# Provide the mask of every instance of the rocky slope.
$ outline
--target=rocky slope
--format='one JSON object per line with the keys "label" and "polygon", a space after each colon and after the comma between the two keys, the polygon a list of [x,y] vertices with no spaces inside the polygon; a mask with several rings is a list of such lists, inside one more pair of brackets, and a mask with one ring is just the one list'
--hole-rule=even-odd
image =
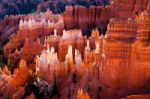
{"label": "rocky slope", "polygon": [[[150,82],[150,58],[149,60],[150,52],[149,46],[150,20],[150,1],[145,0],[140,4],[141,0],[131,0],[130,2],[122,0],[113,0],[110,5],[101,7],[99,6],[91,6],[88,8],[80,6],[68,6],[63,14],[57,15],[52,14],[52,12],[48,10],[47,12],[38,14],[38,13],[20,16],[21,20],[19,22],[19,29],[16,34],[12,35],[8,43],[4,47],[4,56],[8,61],[8,65],[15,67],[14,73],[10,74],[9,69],[5,67],[0,70],[0,86],[4,86],[0,90],[0,97],[4,98],[11,97],[24,97],[26,98],[31,97],[35,98],[40,97],[58,99],[65,99],[69,98],[74,99],[117,99],[124,98],[126,99],[149,98],[150,88],[149,86]],[[99,28],[95,29],[91,26],[92,31],[89,37],[83,35],[88,28],[89,25],[94,25]],[[105,21],[106,23],[105,28],[108,27],[105,35],[100,31]],[[14,89],[9,92],[9,88]],[[10,17],[17,18],[12,16]]]}

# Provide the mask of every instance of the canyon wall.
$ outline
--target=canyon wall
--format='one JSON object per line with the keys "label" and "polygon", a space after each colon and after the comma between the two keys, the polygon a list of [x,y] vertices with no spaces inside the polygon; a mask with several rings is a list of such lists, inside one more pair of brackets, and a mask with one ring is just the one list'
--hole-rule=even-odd
{"label": "canyon wall", "polygon": [[[11,76],[7,68],[0,69],[1,84],[0,86],[4,86],[0,91],[5,92],[2,96],[5,97],[14,94],[13,97],[18,96],[17,92],[18,93],[24,93],[24,87],[20,88],[26,81],[28,77],[28,72],[35,76],[36,80],[34,85],[40,88],[46,84],[47,87],[51,89],[55,88],[58,90],[53,94],[50,90],[51,93],[49,97],[56,98],[58,97],[66,99],[69,98],[77,98],[94,99],[98,98],[107,99],[119,99],[124,97],[128,99],[134,94],[144,94],[149,93],[150,65],[149,37],[150,33],[150,1],[145,0],[141,4],[141,0],[137,0],[125,1],[113,0],[110,5],[101,7],[97,6],[97,7],[92,6],[88,8],[79,6],[68,6],[62,16],[60,15],[54,15],[49,11],[43,13],[37,14],[33,14],[25,16],[20,21],[19,28],[18,32],[11,37],[9,42],[4,46],[4,54],[7,59],[8,57],[8,64],[14,66],[18,67]],[[90,37],[83,36],[84,33],[87,33],[95,26],[99,28],[93,30]],[[100,31],[107,27],[107,31],[105,35]],[[9,88],[13,88],[13,93],[6,89]],[[44,88],[43,94],[48,89]],[[69,30],[72,28],[82,28],[80,29],[75,29]],[[65,31],[64,28],[70,29]],[[6,81],[6,86],[3,82]],[[17,63],[21,63],[18,66]],[[31,67],[33,64],[33,70]],[[107,26],[108,21],[109,23]]]}
{"label": "canyon wall", "polygon": [[113,17],[113,13],[111,13],[111,7],[109,6],[104,7],[102,6],[90,6],[89,8],[80,6],[68,6],[65,8],[65,12],[63,14],[64,21],[65,27],[66,29],[79,28],[82,30],[85,35],[91,35],[88,33],[90,33],[92,29],[97,27],[100,30],[104,33],[106,31],[106,27],[109,20],[109,17],[110,19],[112,15]]}
{"label": "canyon wall", "polygon": [[97,27],[101,32],[103,34],[105,34],[107,29],[107,25],[109,21],[110,18],[121,18],[126,19],[130,18],[134,19],[136,15],[137,15],[143,11],[147,8],[148,0],[140,1],[142,0],[133,0],[129,1],[125,0],[125,1],[116,0],[112,0],[109,5],[99,6],[91,6],[87,8],[88,7],[78,6],[68,6],[65,8],[65,12],[63,13],[65,28],[68,29],[79,28],[84,32],[82,33],[89,36],[92,30],[92,29]]}

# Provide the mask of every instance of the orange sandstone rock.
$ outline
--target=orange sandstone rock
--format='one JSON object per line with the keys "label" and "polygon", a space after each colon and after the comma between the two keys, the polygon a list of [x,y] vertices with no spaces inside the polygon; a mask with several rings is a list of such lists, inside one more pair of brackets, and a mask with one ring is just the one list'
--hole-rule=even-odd
{"label": "orange sandstone rock", "polygon": [[90,98],[87,93],[84,93],[82,89],[79,89],[77,93],[77,99],[90,99]]}
{"label": "orange sandstone rock", "polygon": [[19,67],[17,70],[16,68],[13,75],[13,79],[12,82],[11,82],[16,89],[18,89],[21,85],[25,84],[28,78],[29,72],[28,71],[27,64],[25,60],[21,60],[19,66]]}

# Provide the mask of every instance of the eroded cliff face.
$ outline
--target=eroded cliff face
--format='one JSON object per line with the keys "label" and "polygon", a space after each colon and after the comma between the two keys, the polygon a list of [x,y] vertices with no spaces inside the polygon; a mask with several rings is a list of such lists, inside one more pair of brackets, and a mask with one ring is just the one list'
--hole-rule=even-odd
{"label": "eroded cliff face", "polygon": [[67,6],[63,15],[65,27],[66,29],[79,28],[82,30],[84,34],[89,35],[88,33],[90,33],[92,29],[96,27],[102,31],[103,33],[103,35],[106,30],[107,24],[109,20],[109,18],[113,16],[113,13],[111,13],[111,7],[109,6],[104,7],[102,6],[90,6],[89,8],[80,6]]}
{"label": "eroded cliff face", "polygon": [[122,0],[121,1],[119,0],[112,0],[111,4],[113,8],[113,10],[116,15],[116,17],[121,18],[134,18],[135,15],[138,14],[143,11],[147,8],[147,5],[149,0],[143,0],[145,1],[139,0],[129,0],[131,1],[124,0],[126,1]]}
{"label": "eroded cliff face", "polygon": [[[149,95],[141,95],[149,93],[150,66],[149,53],[150,55],[149,46],[150,20],[150,1],[145,0],[142,4],[140,0],[123,1],[113,0],[110,5],[103,7],[98,6],[96,7],[92,6],[88,8],[79,6],[72,6],[66,7],[66,11],[61,15],[54,15],[49,11],[43,13],[24,16],[22,20],[20,20],[19,29],[17,34],[13,35],[7,45],[5,45],[4,50],[5,57],[9,59],[8,64],[15,65],[19,62],[19,69],[15,69],[14,73],[11,76],[8,68],[0,69],[0,76],[3,80],[1,81],[3,85],[6,78],[6,83],[2,89],[0,89],[1,92],[7,92],[1,97],[11,96],[15,97],[30,96],[26,94],[26,90],[31,85],[37,88],[38,95],[31,87],[31,97],[36,97],[42,94],[42,97],[47,98],[55,98],[65,99],[69,98],[73,99],[77,98],[78,99],[100,99],[98,98],[107,99],[119,99],[124,97],[128,99],[136,99],[136,97],[149,98]],[[102,26],[107,26],[107,31],[104,36],[101,30]],[[87,37],[82,35],[87,31],[90,31],[92,28],[91,36]],[[94,25],[98,27],[97,29],[92,29]],[[8,88],[13,88],[13,91],[9,91]],[[135,94],[139,94],[141,96],[132,96]],[[28,81],[26,80],[33,77],[33,79]],[[28,85],[23,85],[26,81]],[[82,28],[80,29],[71,29],[73,28]],[[70,29],[66,31],[64,28]]]}
{"label": "eroded cliff face", "polygon": [[[100,78],[102,82],[105,82],[109,85],[107,86],[112,85],[111,87],[125,87],[123,84],[125,83],[124,79],[127,74],[126,73],[125,75],[126,71],[125,72],[126,68],[130,67],[131,48],[131,44],[134,42],[136,35],[136,28],[134,22],[135,21],[129,20],[125,20],[111,19],[111,20],[107,28],[108,28],[106,35],[106,39],[103,40],[103,51],[102,53],[104,54],[103,61],[103,66],[104,67],[100,68]],[[129,70],[127,70],[127,71],[131,71]]]}
{"label": "eroded cliff face", "polygon": [[[103,54],[104,52],[105,56],[102,61],[105,61],[103,62],[103,66],[104,67],[100,68],[100,81],[105,84],[108,88],[111,88],[118,91],[116,92],[118,95],[115,96],[115,92],[114,91],[114,95],[116,99],[119,95],[121,96],[126,89],[126,94],[132,94],[131,90],[136,93],[138,93],[138,90],[142,93],[143,89],[148,90],[147,88],[146,81],[148,84],[149,80],[149,61],[149,57],[148,59],[149,53],[149,24],[149,5],[148,5],[146,10],[139,15],[134,21],[130,20],[129,19],[125,21],[121,20],[111,20],[108,26],[108,29],[106,34],[108,38],[104,40],[104,49]],[[124,36],[122,36],[122,33],[124,33]],[[136,41],[135,39],[136,36]],[[137,88],[138,88],[140,89],[136,89]],[[110,95],[109,91],[108,92]]]}
{"label": "eroded cliff face", "polygon": [[[90,35],[91,32],[93,28],[97,27],[101,32],[101,33],[105,34],[105,33],[107,29],[107,25],[109,21],[109,19],[114,17],[118,18],[122,18],[126,19],[129,18],[133,18],[141,12],[145,10],[147,6],[148,2],[148,0],[140,1],[142,0],[134,0],[128,1],[110,0],[112,1],[108,4],[110,5],[102,6],[89,6],[88,8],[83,6],[77,5],[79,6],[66,6],[64,14],[61,16],[65,17],[63,18],[65,27],[67,29],[77,28],[81,28],[84,34],[89,35]],[[8,35],[10,35],[17,31],[18,29],[19,20],[24,18],[29,19],[29,16],[27,15],[13,15],[8,17],[5,17],[1,22],[1,24],[4,24],[0,27],[1,31],[1,34]],[[99,1],[100,0],[94,2],[100,2],[101,4],[101,0]],[[43,8],[45,9],[46,12],[47,10],[47,8]],[[102,2],[105,2],[105,0],[104,1],[102,0]],[[91,2],[93,1],[89,1],[87,2]],[[5,25],[7,25],[7,29],[6,27]],[[56,4],[54,3],[53,3],[54,5]],[[58,3],[57,0],[56,2]],[[65,1],[68,2],[70,1]],[[47,2],[49,2],[48,0]],[[52,0],[51,2],[53,2]],[[50,10],[52,10],[51,8]],[[42,3],[41,4],[42,6]],[[42,10],[42,7],[41,8]]]}
{"label": "eroded cliff face", "polygon": [[79,28],[83,31],[83,33],[87,35],[91,32],[93,28],[97,27],[101,32],[103,34],[105,34],[107,29],[107,25],[109,21],[110,18],[121,18],[126,19],[130,18],[134,19],[136,15],[137,15],[143,11],[147,8],[148,0],[140,1],[142,0],[133,0],[129,1],[111,0],[109,5],[103,6],[90,6],[89,8],[80,6],[68,6],[65,8],[65,12],[63,14],[65,27],[66,29]]}

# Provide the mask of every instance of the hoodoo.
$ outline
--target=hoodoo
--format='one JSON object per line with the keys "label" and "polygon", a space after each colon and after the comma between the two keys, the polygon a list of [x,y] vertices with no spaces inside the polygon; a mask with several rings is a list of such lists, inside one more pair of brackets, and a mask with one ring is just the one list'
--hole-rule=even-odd
{"label": "hoodoo", "polygon": [[[150,99],[150,21],[150,0],[36,0],[24,0],[26,1],[12,0],[7,3],[8,0],[2,0],[0,3],[0,19],[1,17],[1,13],[7,14],[14,13],[14,15],[5,16],[0,22],[0,99],[77,99]],[[16,14],[19,13],[24,13],[21,9],[27,13],[32,8],[31,14]],[[26,9],[23,9],[25,5]],[[17,10],[17,13],[13,12]]]}

